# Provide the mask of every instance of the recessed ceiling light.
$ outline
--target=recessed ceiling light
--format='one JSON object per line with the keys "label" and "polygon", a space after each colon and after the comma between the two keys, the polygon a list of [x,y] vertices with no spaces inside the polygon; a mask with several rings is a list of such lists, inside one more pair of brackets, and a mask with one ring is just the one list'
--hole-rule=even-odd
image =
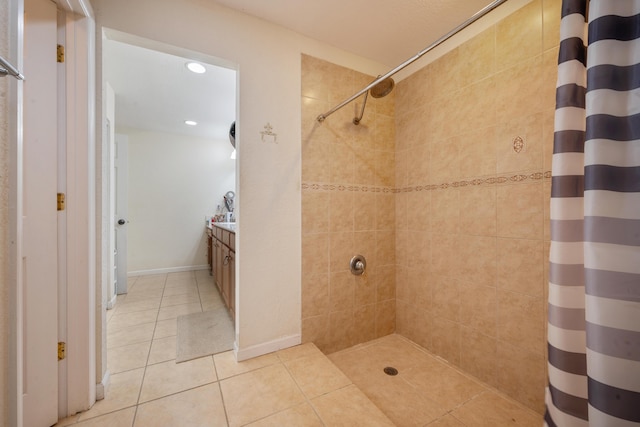
{"label": "recessed ceiling light", "polygon": [[198,123],[192,120],[186,120],[183,122],[187,125],[192,126],[196,126],[197,124]]}
{"label": "recessed ceiling light", "polygon": [[198,74],[201,74],[206,72],[206,68],[201,64],[196,62],[187,62],[186,67],[191,71]]}

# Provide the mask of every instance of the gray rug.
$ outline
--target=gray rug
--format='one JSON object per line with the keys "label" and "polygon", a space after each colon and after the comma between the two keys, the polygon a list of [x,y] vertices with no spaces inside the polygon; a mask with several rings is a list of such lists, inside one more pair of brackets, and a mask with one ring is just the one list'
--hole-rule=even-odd
{"label": "gray rug", "polygon": [[220,307],[213,310],[200,313],[196,313],[180,316],[177,318],[176,363],[182,362],[209,355],[215,354],[233,349],[235,334],[233,323],[226,307]]}

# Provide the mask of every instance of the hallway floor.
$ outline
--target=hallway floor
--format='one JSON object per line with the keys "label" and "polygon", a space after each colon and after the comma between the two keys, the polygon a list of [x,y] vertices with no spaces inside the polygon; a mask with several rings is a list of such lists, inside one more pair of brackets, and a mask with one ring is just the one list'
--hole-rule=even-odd
{"label": "hallway floor", "polygon": [[[239,363],[235,362],[232,351],[176,364],[176,320],[179,315],[210,310],[223,304],[207,270],[140,277],[129,279],[129,293],[119,297],[115,308],[107,312],[107,330],[108,364],[112,382],[105,399],[97,402],[91,409],[58,422],[57,427],[72,425],[85,427],[196,426],[420,426],[445,427],[510,425],[521,426],[540,426],[542,417],[456,370],[399,335],[392,335],[326,356],[312,344],[298,346]],[[388,376],[381,370],[388,365],[397,368],[398,376]]]}

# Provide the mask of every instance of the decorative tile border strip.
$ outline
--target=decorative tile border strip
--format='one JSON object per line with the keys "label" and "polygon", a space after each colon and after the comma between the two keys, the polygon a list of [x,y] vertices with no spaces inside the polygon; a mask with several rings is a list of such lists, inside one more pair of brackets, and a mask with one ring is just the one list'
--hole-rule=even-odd
{"label": "decorative tile border strip", "polygon": [[438,184],[422,185],[413,186],[398,188],[358,185],[350,185],[319,183],[302,182],[302,191],[325,191],[387,193],[402,193],[441,190],[473,186],[480,186],[532,182],[551,179],[552,171],[546,171],[544,172],[536,172],[525,174],[503,175],[450,182]]}

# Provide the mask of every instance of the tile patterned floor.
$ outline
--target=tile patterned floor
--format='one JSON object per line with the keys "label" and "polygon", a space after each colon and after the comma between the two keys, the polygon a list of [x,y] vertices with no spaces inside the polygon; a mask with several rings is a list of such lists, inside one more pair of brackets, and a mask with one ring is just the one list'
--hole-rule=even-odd
{"label": "tile patterned floor", "polygon": [[[211,309],[223,304],[207,270],[132,278],[127,295],[119,297],[115,308],[107,313],[108,366],[111,373],[111,383],[105,399],[97,402],[91,409],[58,422],[57,426],[106,427],[181,426],[274,426],[420,426],[441,427],[481,426],[541,426],[542,417],[462,373],[398,335],[392,335],[325,356],[312,344],[306,344],[237,363],[231,351],[176,364],[176,320],[179,315]],[[385,366],[394,366],[400,373],[396,376],[388,376],[381,371]]]}

